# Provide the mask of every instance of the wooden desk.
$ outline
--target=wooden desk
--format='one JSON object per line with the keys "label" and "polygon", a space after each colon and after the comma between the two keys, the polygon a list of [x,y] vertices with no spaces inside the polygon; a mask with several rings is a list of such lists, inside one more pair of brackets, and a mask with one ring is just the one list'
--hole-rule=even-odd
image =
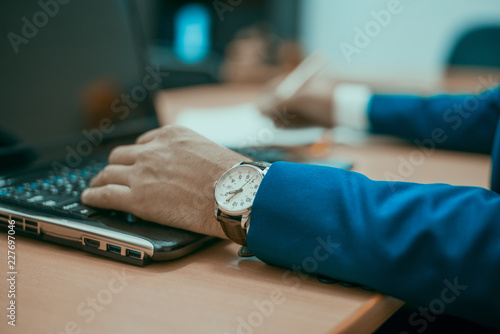
{"label": "wooden desk", "polygon": [[[173,262],[152,264],[142,269],[68,248],[24,238],[17,238],[17,327],[13,328],[7,325],[6,317],[7,283],[3,278],[0,285],[0,301],[3,311],[0,333],[248,333],[364,333],[373,331],[402,305],[401,301],[362,289],[322,284],[312,277],[299,281],[298,288],[293,289],[291,282],[283,280],[284,269],[268,266],[255,259],[242,259],[237,256],[237,246],[228,242],[219,242],[200,252]],[[487,186],[489,172],[489,158],[485,156],[442,151],[435,151],[407,177],[407,181],[432,182]],[[352,160],[356,170],[374,179],[385,179],[385,171],[395,171],[399,163],[399,157],[408,157],[416,148],[380,138],[367,137],[351,141],[349,145],[337,144],[329,153],[332,158]],[[159,111],[164,112],[165,107],[178,108],[183,104],[204,104],[202,96],[208,96],[206,106],[220,101],[212,93],[228,92],[229,87],[204,87],[195,91],[179,90],[160,95]],[[230,104],[255,95],[259,91],[234,88],[230,97]],[[6,234],[0,234],[0,246],[5,257],[1,260],[0,270],[6,274]],[[262,311],[255,305],[269,304],[270,300],[279,301],[268,311]],[[95,312],[89,303],[95,303]]]}

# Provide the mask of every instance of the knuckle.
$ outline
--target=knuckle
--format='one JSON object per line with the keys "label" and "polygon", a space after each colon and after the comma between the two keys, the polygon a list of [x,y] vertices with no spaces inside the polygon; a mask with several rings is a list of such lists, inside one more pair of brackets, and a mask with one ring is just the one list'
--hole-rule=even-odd
{"label": "knuckle", "polygon": [[139,161],[146,160],[147,160],[153,156],[154,156],[155,152],[155,150],[154,148],[150,146],[147,146],[137,153],[137,157],[139,158]]}
{"label": "knuckle", "polygon": [[112,149],[109,155],[108,160],[110,162],[119,155],[121,150],[122,146],[117,146]]}
{"label": "knuckle", "polygon": [[109,205],[109,203],[112,197],[111,194],[111,189],[108,187],[102,187],[104,188],[100,189],[100,198],[103,204]]}
{"label": "knuckle", "polygon": [[182,128],[182,126],[172,124],[168,124],[168,125],[163,126],[163,129],[171,131],[176,131],[178,129]]}
{"label": "knuckle", "polygon": [[146,137],[150,135],[150,133],[154,132],[156,130],[152,130],[148,131],[144,133],[137,137],[136,142],[138,142],[142,140]]}
{"label": "knuckle", "polygon": [[175,141],[174,141],[177,146],[183,147],[187,145],[190,141],[190,139],[184,136],[180,136],[176,138]]}
{"label": "knuckle", "polygon": [[137,171],[138,175],[143,181],[143,182],[147,181],[145,180],[146,176],[149,180],[150,177],[157,177],[158,171],[156,167],[151,164],[147,163],[142,163]]}
{"label": "knuckle", "polygon": [[189,131],[188,129],[182,126],[176,125],[167,125],[163,127],[162,135],[170,135],[175,136],[182,133]]}
{"label": "knuckle", "polygon": [[163,127],[159,134],[155,139],[155,143],[161,142],[163,147],[166,143],[170,144],[168,146],[172,145],[183,144],[190,140],[194,132],[187,128],[181,126],[175,125],[168,125]]}
{"label": "knuckle", "polygon": [[159,135],[162,137],[168,136],[176,132],[177,126],[175,125],[165,125],[167,126],[163,126]]}
{"label": "knuckle", "polygon": [[167,130],[173,128],[177,127],[175,126],[177,125],[168,124],[166,126],[165,124],[162,128],[162,129]]}

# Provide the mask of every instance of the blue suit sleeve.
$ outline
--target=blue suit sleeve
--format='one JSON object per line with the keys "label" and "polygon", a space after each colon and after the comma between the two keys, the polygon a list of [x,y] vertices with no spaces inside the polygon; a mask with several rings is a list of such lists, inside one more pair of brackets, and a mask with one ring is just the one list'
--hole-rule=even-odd
{"label": "blue suit sleeve", "polygon": [[375,133],[392,135],[407,139],[415,144],[424,146],[429,145],[440,148],[490,154],[492,149],[497,124],[500,112],[500,89],[493,89],[478,95],[443,95],[427,98],[413,96],[383,95],[373,95],[368,111],[371,127],[371,131]]}
{"label": "blue suit sleeve", "polygon": [[358,173],[334,168],[277,162],[273,164],[260,186],[253,206],[251,225],[248,234],[248,246],[250,251],[266,263],[285,267],[304,274],[319,274],[345,281],[357,283],[421,306],[435,313],[443,312],[463,317],[486,325],[500,327],[500,307],[500,195],[481,188],[452,186],[443,184],[424,185],[402,182],[373,181]]}

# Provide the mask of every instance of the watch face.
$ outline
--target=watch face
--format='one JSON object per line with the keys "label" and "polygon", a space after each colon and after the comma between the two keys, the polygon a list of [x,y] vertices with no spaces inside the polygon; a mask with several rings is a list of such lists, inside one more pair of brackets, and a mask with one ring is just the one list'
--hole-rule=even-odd
{"label": "watch face", "polygon": [[221,208],[227,211],[234,212],[245,210],[252,206],[258,188],[263,178],[263,176],[257,168],[250,166],[239,166],[236,168],[231,169],[224,174],[218,182],[215,189],[215,195],[217,202]]}

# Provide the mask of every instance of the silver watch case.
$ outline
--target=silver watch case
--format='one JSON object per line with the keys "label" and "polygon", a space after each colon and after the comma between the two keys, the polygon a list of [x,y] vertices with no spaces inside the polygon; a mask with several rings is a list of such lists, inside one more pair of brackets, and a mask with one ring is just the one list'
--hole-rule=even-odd
{"label": "silver watch case", "polygon": [[247,208],[242,210],[234,211],[229,211],[222,208],[217,201],[215,194],[215,189],[218,183],[226,174],[235,169],[241,166],[251,167],[256,170],[264,177],[269,169],[269,166],[265,166],[265,170],[251,164],[248,164],[242,161],[236,164],[222,174],[220,178],[216,181],[215,181],[213,185],[214,189],[214,199],[215,203],[214,208],[214,215],[217,220],[218,211],[220,211],[227,215],[234,216],[241,216],[241,227],[246,230],[248,230],[250,219],[250,215],[252,207]]}

